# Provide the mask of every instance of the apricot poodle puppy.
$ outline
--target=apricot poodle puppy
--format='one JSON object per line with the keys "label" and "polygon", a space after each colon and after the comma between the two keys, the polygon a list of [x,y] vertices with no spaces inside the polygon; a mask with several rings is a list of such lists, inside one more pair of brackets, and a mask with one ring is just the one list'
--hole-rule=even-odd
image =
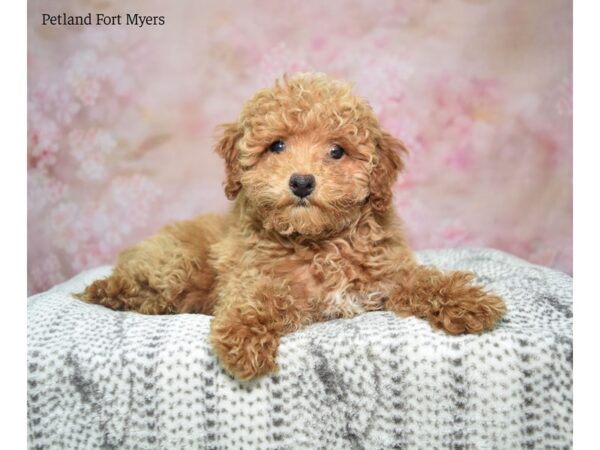
{"label": "apricot poodle puppy", "polygon": [[418,264],[406,241],[401,223],[392,206],[392,186],[403,166],[402,157],[407,151],[401,142],[382,129],[368,103],[352,93],[350,85],[321,74],[301,74],[276,82],[272,88],[259,91],[244,105],[238,120],[221,126],[222,133],[216,149],[225,162],[226,174],[224,189],[228,198],[236,201],[228,215],[208,215],[167,226],[156,235],[121,253],[111,276],[91,284],[78,298],[117,310],[129,310],[147,314],[199,313],[214,315],[210,332],[211,344],[225,369],[241,380],[277,371],[276,357],[281,336],[311,323],[337,318],[348,318],[367,311],[389,310],[401,316],[414,315],[451,334],[478,333],[492,328],[505,311],[503,300],[472,284],[473,273],[445,272]]}

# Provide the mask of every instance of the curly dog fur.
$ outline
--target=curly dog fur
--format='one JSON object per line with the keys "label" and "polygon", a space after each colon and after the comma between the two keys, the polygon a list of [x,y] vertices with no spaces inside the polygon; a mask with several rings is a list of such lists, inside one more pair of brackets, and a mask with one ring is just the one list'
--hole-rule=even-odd
{"label": "curly dog fur", "polygon": [[[245,104],[237,121],[223,125],[216,151],[225,160],[226,174],[224,188],[228,199],[236,201],[227,215],[206,215],[163,228],[158,234],[121,253],[111,277],[93,282],[78,298],[119,310],[131,310],[146,314],[197,313],[214,315],[209,338],[222,365],[238,379],[248,379],[277,371],[276,358],[280,337],[308,324],[375,310],[388,310],[401,315],[414,315],[451,334],[478,333],[492,328],[506,310],[503,300],[472,283],[473,274],[460,272],[444,273],[432,267],[418,265],[407,244],[400,221],[392,207],[392,187],[403,166],[404,144],[382,129],[367,102],[353,94],[349,85],[320,74],[299,74],[258,92]],[[294,174],[304,190],[293,183]]]}

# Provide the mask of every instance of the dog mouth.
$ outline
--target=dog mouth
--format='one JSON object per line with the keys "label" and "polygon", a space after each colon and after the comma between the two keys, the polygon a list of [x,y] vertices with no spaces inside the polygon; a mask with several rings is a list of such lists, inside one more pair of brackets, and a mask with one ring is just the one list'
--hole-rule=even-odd
{"label": "dog mouth", "polygon": [[273,208],[283,210],[283,209],[296,210],[301,210],[310,208],[317,205],[315,201],[311,199],[293,197],[289,196],[282,199],[273,205]]}

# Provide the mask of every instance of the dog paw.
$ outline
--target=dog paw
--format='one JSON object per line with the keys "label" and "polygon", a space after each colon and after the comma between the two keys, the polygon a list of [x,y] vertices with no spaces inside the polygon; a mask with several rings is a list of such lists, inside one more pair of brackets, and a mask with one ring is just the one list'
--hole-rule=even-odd
{"label": "dog paw", "polygon": [[96,280],[86,287],[83,292],[73,294],[74,297],[88,303],[98,304],[116,310],[120,310],[125,309],[125,303],[122,299],[135,292],[135,287],[127,280],[119,277],[109,276],[108,278]]}
{"label": "dog paw", "polygon": [[257,329],[245,324],[233,323],[217,318],[212,320],[210,340],[217,356],[224,368],[232,375],[241,380],[249,380],[264,375],[275,373],[278,369],[276,360],[279,338],[259,328]]}
{"label": "dog paw", "polygon": [[450,334],[475,333],[480,333],[493,328],[506,311],[506,306],[503,300],[498,296],[486,293],[480,287],[471,287],[468,292],[455,295],[434,297],[431,301],[433,307],[428,316],[433,328],[442,329]]}
{"label": "dog paw", "polygon": [[444,273],[437,270],[425,267],[417,267],[404,274],[398,287],[392,294],[385,305],[385,309],[393,311],[401,316],[413,315],[428,320],[434,328],[443,330],[450,334],[473,333],[479,333],[493,328],[506,311],[506,306],[503,300],[497,296],[484,291],[482,287],[473,284],[474,274],[467,272],[454,272]]}

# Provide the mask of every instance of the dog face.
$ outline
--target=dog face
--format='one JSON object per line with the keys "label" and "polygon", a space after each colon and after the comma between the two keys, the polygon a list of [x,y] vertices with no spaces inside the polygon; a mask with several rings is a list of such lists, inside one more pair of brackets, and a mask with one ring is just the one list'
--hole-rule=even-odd
{"label": "dog face", "polygon": [[258,217],[266,229],[272,229],[283,235],[296,234],[313,237],[345,228],[357,218],[368,207],[377,215],[384,215],[390,207],[392,193],[391,188],[402,165],[399,153],[406,151],[401,143],[379,127],[378,121],[367,103],[353,94],[349,85],[320,74],[300,74],[276,83],[274,87],[257,92],[243,107],[238,122],[223,125],[223,134],[217,146],[217,151],[226,161],[225,193],[232,200],[242,191],[249,207]]}

